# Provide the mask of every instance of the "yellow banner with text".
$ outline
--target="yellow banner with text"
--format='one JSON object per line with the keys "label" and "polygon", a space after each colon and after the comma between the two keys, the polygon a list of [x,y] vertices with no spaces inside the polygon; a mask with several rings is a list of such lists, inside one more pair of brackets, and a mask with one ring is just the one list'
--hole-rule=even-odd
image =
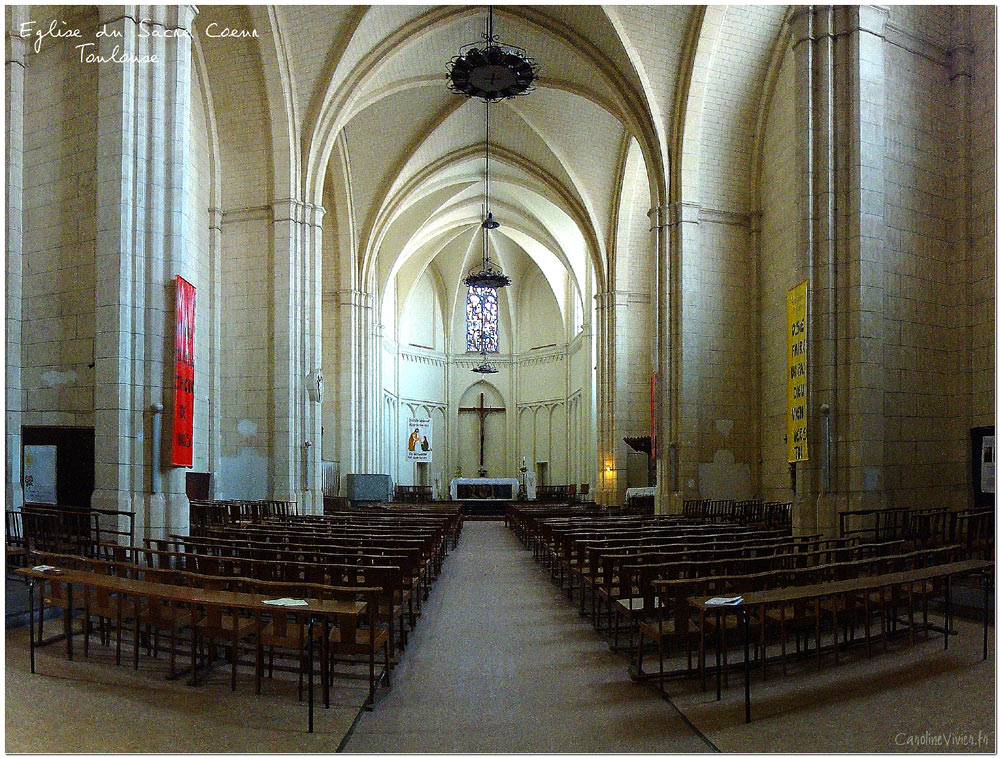
{"label": "yellow banner with text", "polygon": [[807,281],[803,282],[789,290],[787,297],[787,445],[788,460],[790,463],[808,460],[806,401],[807,371],[807,320]]}

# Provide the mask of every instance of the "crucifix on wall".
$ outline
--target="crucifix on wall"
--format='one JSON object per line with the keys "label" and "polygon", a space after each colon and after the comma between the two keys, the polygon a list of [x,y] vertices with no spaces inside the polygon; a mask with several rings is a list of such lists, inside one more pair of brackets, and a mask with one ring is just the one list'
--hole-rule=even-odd
{"label": "crucifix on wall", "polygon": [[490,413],[496,413],[505,412],[505,407],[486,407],[484,393],[480,393],[480,401],[478,406],[468,407],[460,407],[458,412],[476,412],[479,418],[480,434],[480,448],[479,463],[480,469],[484,469],[485,420]]}

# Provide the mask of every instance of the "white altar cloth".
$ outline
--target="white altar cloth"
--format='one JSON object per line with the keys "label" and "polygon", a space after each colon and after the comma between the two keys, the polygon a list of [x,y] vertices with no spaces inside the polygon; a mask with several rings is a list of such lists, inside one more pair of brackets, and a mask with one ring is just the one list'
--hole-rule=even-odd
{"label": "white altar cloth", "polygon": [[512,489],[511,494],[511,499],[516,498],[518,491],[519,483],[516,478],[488,478],[453,478],[450,482],[450,495],[452,500],[458,500],[457,490],[459,485],[511,485]]}
{"label": "white altar cloth", "polygon": [[656,487],[633,487],[626,490],[626,502],[635,497],[650,497],[655,496]]}

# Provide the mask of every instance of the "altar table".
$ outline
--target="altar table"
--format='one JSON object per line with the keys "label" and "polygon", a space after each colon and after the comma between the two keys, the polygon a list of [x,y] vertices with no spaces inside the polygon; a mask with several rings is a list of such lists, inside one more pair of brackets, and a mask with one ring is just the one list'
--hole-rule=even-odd
{"label": "altar table", "polygon": [[478,478],[453,478],[450,483],[450,495],[452,500],[488,500],[492,499],[511,500],[515,498],[518,492],[519,483],[516,478],[498,478],[480,477]]}

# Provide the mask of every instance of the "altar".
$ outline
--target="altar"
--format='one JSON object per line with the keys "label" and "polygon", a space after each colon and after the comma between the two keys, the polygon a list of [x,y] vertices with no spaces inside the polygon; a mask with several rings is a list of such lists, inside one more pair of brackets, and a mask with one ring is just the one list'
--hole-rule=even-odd
{"label": "altar", "polygon": [[512,477],[507,478],[477,477],[475,478],[453,478],[450,483],[450,495],[452,500],[512,500],[517,496],[519,484],[518,480]]}

